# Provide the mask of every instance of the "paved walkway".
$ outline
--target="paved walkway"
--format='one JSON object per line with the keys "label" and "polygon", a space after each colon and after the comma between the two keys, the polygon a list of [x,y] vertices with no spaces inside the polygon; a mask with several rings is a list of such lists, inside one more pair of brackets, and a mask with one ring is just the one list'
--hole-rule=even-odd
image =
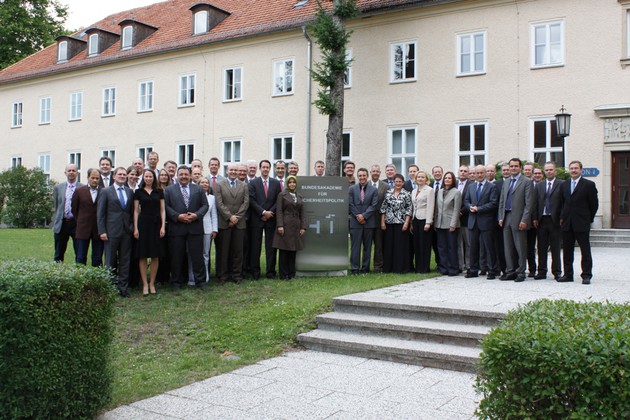
{"label": "paved walkway", "polygon": [[[102,419],[364,419],[472,419],[479,400],[473,389],[474,375],[469,374],[355,357],[309,351],[296,351],[171,391],[161,395],[120,407],[103,415]],[[537,281],[530,279],[523,283],[505,282],[481,278],[443,277],[352,295],[356,297],[368,299],[372,296],[391,299],[397,302],[439,302],[445,306],[463,304],[467,307],[474,305],[481,309],[508,310],[528,301],[538,298],[630,302],[630,251],[626,249],[596,248],[592,251],[595,263],[592,285],[583,285],[579,282],[560,284],[550,279]],[[579,274],[579,253],[576,249],[576,269]]]}

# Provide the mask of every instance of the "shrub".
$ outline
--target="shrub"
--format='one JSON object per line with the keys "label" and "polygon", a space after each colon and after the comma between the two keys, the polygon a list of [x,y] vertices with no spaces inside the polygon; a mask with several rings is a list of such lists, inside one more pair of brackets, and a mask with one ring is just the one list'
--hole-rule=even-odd
{"label": "shrub", "polygon": [[28,169],[22,166],[18,166],[4,171],[0,173],[0,203],[5,207],[2,215],[3,221],[10,225],[22,228],[38,227],[45,224],[47,219],[51,217],[53,210],[52,186],[41,169]]}
{"label": "shrub", "polygon": [[520,418],[544,418],[548,419],[567,418],[605,418],[618,419],[630,417],[630,305],[607,303],[539,300],[528,304],[508,314],[505,320],[482,341],[482,354],[480,360],[480,371],[476,380],[476,389],[484,395],[477,412],[481,418],[501,419]]}
{"label": "shrub", "polygon": [[110,401],[111,391],[110,346],[113,335],[112,320],[116,290],[111,285],[110,274],[102,269],[27,260],[14,262],[0,262],[0,408],[0,418],[92,418]]}

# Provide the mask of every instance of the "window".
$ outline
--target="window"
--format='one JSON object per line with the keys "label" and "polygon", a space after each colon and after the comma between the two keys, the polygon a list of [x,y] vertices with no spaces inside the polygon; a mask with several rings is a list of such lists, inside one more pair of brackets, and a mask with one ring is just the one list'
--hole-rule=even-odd
{"label": "window", "polygon": [[392,44],[391,55],[392,53],[391,62],[391,82],[397,82],[414,81],[416,78],[416,42],[407,42],[409,43]]}
{"label": "window", "polygon": [[43,172],[46,176],[46,180],[50,180],[50,166],[51,158],[50,154],[42,154],[38,155],[38,166]]}
{"label": "window", "polygon": [[272,138],[272,156],[271,161],[274,162],[278,160],[282,160],[287,161],[293,160],[293,136],[279,136]]}
{"label": "window", "polygon": [[202,34],[208,32],[208,11],[204,10],[198,12],[194,14],[194,34]]}
{"label": "window", "polygon": [[77,182],[80,182],[81,172],[81,152],[69,152],[68,159],[68,164],[72,164],[76,165],[77,169]]}
{"label": "window", "polygon": [[482,74],[486,72],[485,41],[485,32],[478,32],[474,33],[462,34],[457,35],[457,54],[458,60],[457,71],[457,75],[471,75]]}
{"label": "window", "polygon": [[626,11],[626,57],[630,58],[630,9],[629,9],[627,10]]}
{"label": "window", "polygon": [[415,150],[416,150],[416,128],[394,128],[390,130],[390,161],[396,166],[398,173],[405,174],[408,172],[408,166],[416,162]]}
{"label": "window", "polygon": [[132,47],[133,45],[133,27],[131,26],[125,26],[122,31],[122,35],[121,48],[124,49],[128,49]]}
{"label": "window", "polygon": [[153,110],[153,81],[145,81],[139,83],[138,102],[138,112],[148,112]]}
{"label": "window", "polygon": [[148,158],[148,154],[152,151],[153,151],[153,147],[151,146],[146,145],[144,146],[138,146],[137,149],[136,156],[142,159],[143,162],[146,162]]}
{"label": "window", "polygon": [[276,96],[293,94],[294,62],[291,58],[287,60],[275,61],[273,64],[273,95]]}
{"label": "window", "polygon": [[82,119],[82,110],[83,96],[83,92],[74,92],[70,94],[70,111],[69,120],[73,121],[74,120],[78,120]]}
{"label": "window", "polygon": [[223,158],[223,165],[224,173],[227,173],[227,168],[228,164],[241,162],[241,139],[237,140],[225,140],[222,142]]}
{"label": "window", "polygon": [[58,62],[64,62],[68,60],[68,43],[67,41],[63,41],[58,43]]}
{"label": "window", "polygon": [[351,132],[347,132],[343,133],[342,137],[341,160],[341,168],[340,172],[341,176],[344,176],[343,169],[345,163],[351,160]]}
{"label": "window", "polygon": [[351,88],[352,82],[352,50],[347,48],[346,53],[346,60],[348,64],[348,67],[344,75],[344,88]]}
{"label": "window", "polygon": [[562,21],[557,21],[531,25],[531,67],[542,67],[559,66],[564,64],[564,30]]}
{"label": "window", "polygon": [[40,111],[39,124],[50,124],[51,120],[51,115],[52,97],[45,97],[40,99]]}
{"label": "window", "polygon": [[99,53],[98,45],[99,41],[99,37],[98,34],[93,34],[89,36],[88,41],[88,54],[89,56],[96,55]]}
{"label": "window", "polygon": [[14,128],[18,127],[22,127],[22,122],[23,104],[20,100],[19,102],[14,102],[12,105],[12,120],[11,127]]}
{"label": "window", "polygon": [[195,74],[190,74],[186,75],[180,76],[179,89],[180,94],[179,97],[179,106],[190,106],[194,105],[195,101],[195,92],[196,78]]}
{"label": "window", "polygon": [[116,89],[117,88],[113,87],[103,89],[103,101],[102,116],[114,116],[116,112]]}
{"label": "window", "polygon": [[565,161],[562,151],[563,138],[557,136],[555,118],[538,119],[530,120],[530,130],[531,142],[533,146],[533,161],[542,166],[548,161],[553,161],[560,167],[564,167]]}
{"label": "window", "polygon": [[486,165],[486,143],[487,123],[483,122],[481,123],[471,123],[459,124],[456,128],[456,145],[458,152],[458,160],[457,167],[464,165],[469,166]]}
{"label": "window", "polygon": [[177,157],[178,155],[178,165],[189,165],[194,159],[194,144],[190,143],[180,144],[176,147],[178,147]]}
{"label": "window", "polygon": [[224,74],[224,84],[225,88],[224,95],[224,101],[228,101],[239,100],[242,98],[242,67],[226,68]]}
{"label": "window", "polygon": [[14,156],[12,157],[11,158],[11,168],[16,168],[22,166],[22,157],[20,156]]}
{"label": "window", "polygon": [[116,153],[115,149],[102,149],[101,153],[101,157],[109,157],[112,161],[112,169],[115,167],[116,163]]}

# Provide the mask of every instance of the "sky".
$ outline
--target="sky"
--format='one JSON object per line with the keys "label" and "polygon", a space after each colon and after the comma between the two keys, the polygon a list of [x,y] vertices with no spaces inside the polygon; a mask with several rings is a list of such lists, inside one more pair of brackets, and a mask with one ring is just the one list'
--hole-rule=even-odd
{"label": "sky", "polygon": [[68,18],[65,25],[67,29],[74,30],[82,27],[86,28],[90,25],[102,19],[111,14],[130,9],[155,3],[163,0],[105,0],[101,1],[71,0],[61,0],[59,3],[69,5],[69,11]]}

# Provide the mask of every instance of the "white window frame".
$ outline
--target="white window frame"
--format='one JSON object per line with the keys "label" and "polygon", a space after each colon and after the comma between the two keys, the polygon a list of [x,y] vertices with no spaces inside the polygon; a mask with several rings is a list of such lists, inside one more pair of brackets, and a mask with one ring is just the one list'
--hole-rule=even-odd
{"label": "white window frame", "polygon": [[69,108],[69,121],[81,120],[83,115],[82,113],[83,107],[83,92],[81,91],[79,92],[71,92],[69,98],[70,103]]}
{"label": "white window frame", "polygon": [[142,81],[138,83],[138,112],[149,112],[153,111],[154,85],[153,79],[146,81]]}
{"label": "white window frame", "polygon": [[625,9],[625,52],[624,56],[627,60],[625,61],[630,60],[630,5],[625,7],[629,7]]}
{"label": "white window frame", "polygon": [[[273,65],[272,96],[285,96],[294,94],[295,68],[295,58],[287,58],[273,61]],[[290,68],[287,70],[287,64],[290,63]]]}
{"label": "white window frame", "polygon": [[[344,131],[342,135],[341,156],[341,165],[340,172],[341,176],[344,176],[343,169],[345,163],[352,160],[352,131]],[[348,143],[348,147],[347,154],[344,154],[344,144],[347,138]]]}
{"label": "white window frame", "polygon": [[22,155],[15,155],[11,157],[11,161],[10,166],[12,169],[17,167],[22,166]]}
{"label": "white window frame", "polygon": [[22,127],[23,123],[23,102],[20,100],[12,103],[12,111],[11,124],[11,128],[17,128]]}
{"label": "white window frame", "polygon": [[[536,162],[535,155],[537,154],[544,153],[545,157],[542,162],[543,166],[546,161],[555,161],[558,167],[564,166],[566,161],[566,150],[564,156],[562,156],[562,145],[553,147],[551,144],[552,140],[551,136],[553,132],[557,138],[557,133],[555,127],[552,127],[552,123],[555,123],[555,116],[550,116],[546,117],[529,118],[530,136],[530,161]],[[545,147],[535,148],[535,126],[537,122],[546,122],[545,129]],[[558,162],[551,157],[551,153],[558,153],[562,158],[562,162]]]}
{"label": "white window frame", "polygon": [[208,32],[209,27],[208,10],[202,10],[195,13],[194,14],[193,34],[196,35],[203,34]]}
{"label": "white window frame", "polygon": [[[564,66],[565,62],[565,41],[564,20],[553,20],[544,22],[532,23],[530,27],[530,54],[531,68],[543,68]],[[559,49],[560,58],[558,61],[552,62],[551,27],[553,26],[559,26],[560,34]],[[536,44],[536,28],[545,28],[545,39],[544,44],[539,44],[545,49],[543,59],[541,63],[537,63],[536,51],[538,44]]]}
{"label": "white window frame", "polygon": [[[295,146],[295,139],[293,134],[283,134],[281,135],[274,135],[270,137],[270,154],[271,158],[270,161],[273,162],[280,160],[287,162],[294,160]],[[276,144],[279,144],[279,154],[276,153]],[[287,147],[288,144],[291,147]]]}
{"label": "white window frame", "polygon": [[80,182],[82,157],[80,151],[69,151],[68,154],[68,164],[75,164],[77,167],[77,182]]}
{"label": "white window frame", "polygon": [[98,46],[99,42],[99,35],[97,34],[91,34],[88,39],[88,56],[94,56],[99,54],[99,50]]}
{"label": "white window frame", "polygon": [[[390,43],[390,83],[399,83],[414,82],[417,80],[418,66],[418,50],[416,41],[402,41]],[[403,52],[407,50],[412,44],[414,53],[413,58],[410,60],[404,56],[401,62],[401,70],[402,74],[400,78],[397,78],[396,73],[396,51],[398,47],[402,48]],[[406,75],[406,65],[409,61],[413,61],[413,75]]]}
{"label": "white window frame", "polygon": [[[486,72],[487,58],[487,35],[486,31],[475,31],[465,33],[457,34],[456,39],[457,56],[456,58],[457,62],[456,66],[457,70],[457,76],[469,76],[485,74]],[[464,54],[468,54],[468,59],[467,59],[470,70],[464,71],[462,64],[464,60]],[[477,37],[482,37],[482,50],[478,52],[477,48],[476,42]],[[469,41],[470,50],[466,53],[463,49],[463,43],[466,39]],[[481,60],[481,70],[476,70],[477,65]],[[481,54],[481,58],[477,59],[479,54]]]}
{"label": "white window frame", "polygon": [[102,112],[101,116],[104,117],[116,116],[116,87],[111,86],[109,87],[103,88],[103,93]]}
{"label": "white window frame", "polygon": [[352,49],[346,49],[346,61],[348,64],[348,66],[344,75],[344,89],[348,89],[352,87],[352,66],[353,60]]}
{"label": "white window frame", "polygon": [[[242,93],[243,68],[240,66],[226,67],[223,72],[224,76],[224,93],[223,102],[231,102],[238,101],[242,100]],[[231,79],[232,83],[230,85],[230,72],[232,76]]]}
{"label": "white window frame", "polygon": [[129,25],[122,28],[121,47],[122,51],[123,50],[129,49],[133,47],[133,25]]}
{"label": "white window frame", "polygon": [[227,165],[235,163],[242,163],[242,138],[235,138],[233,139],[225,139],[221,141],[221,148],[223,164],[222,163],[224,173],[227,173]]}
{"label": "white window frame", "polygon": [[112,161],[112,169],[115,168],[116,164],[116,149],[114,148],[105,148],[101,149],[101,157],[109,157]]}
{"label": "white window frame", "polygon": [[[487,155],[488,145],[488,121],[472,121],[470,122],[463,122],[455,124],[455,131],[454,135],[456,155],[454,164],[454,167],[459,168],[459,166],[465,165],[471,167],[478,166],[474,159],[479,156],[483,157],[483,162],[478,164],[486,165],[488,157]],[[461,139],[460,136],[460,127],[469,127],[470,131],[470,146],[469,150],[460,150],[460,143]],[[475,128],[477,126],[484,126],[484,149],[476,149],[475,137],[476,133]],[[468,157],[468,163],[460,161],[462,157]]]}
{"label": "white window frame", "polygon": [[50,153],[42,153],[38,154],[38,166],[46,176],[47,180],[50,180],[51,157]]}
{"label": "white window frame", "polygon": [[195,158],[195,142],[183,142],[177,144],[176,147],[177,162],[178,166],[183,165],[189,165]]}
{"label": "white window frame", "polygon": [[187,73],[179,76],[178,103],[178,107],[189,107],[195,105],[196,95],[196,73]]}
{"label": "white window frame", "polygon": [[58,43],[58,48],[57,52],[58,56],[57,59],[58,63],[62,63],[67,62],[68,58],[68,42],[66,41],[62,41]]}
{"label": "white window frame", "polygon": [[[417,160],[418,140],[418,127],[415,125],[408,125],[406,126],[402,126],[390,127],[388,130],[388,161],[394,163],[396,166],[398,173],[404,174],[408,173],[408,167],[412,164],[416,164]],[[413,130],[414,138],[413,144],[414,148],[413,152],[407,151],[407,145],[406,138],[402,137],[401,140],[401,153],[394,153],[393,140],[394,142],[394,133],[397,131],[402,131],[402,134],[406,134],[408,130]]]}
{"label": "white window frame", "polygon": [[52,97],[49,96],[45,97],[40,97],[39,122],[40,125],[46,125],[51,123],[52,105]]}
{"label": "white window frame", "polygon": [[138,145],[136,148],[136,156],[140,158],[145,162],[148,160],[148,154],[153,151],[153,145],[147,145],[149,144],[145,145]]}

